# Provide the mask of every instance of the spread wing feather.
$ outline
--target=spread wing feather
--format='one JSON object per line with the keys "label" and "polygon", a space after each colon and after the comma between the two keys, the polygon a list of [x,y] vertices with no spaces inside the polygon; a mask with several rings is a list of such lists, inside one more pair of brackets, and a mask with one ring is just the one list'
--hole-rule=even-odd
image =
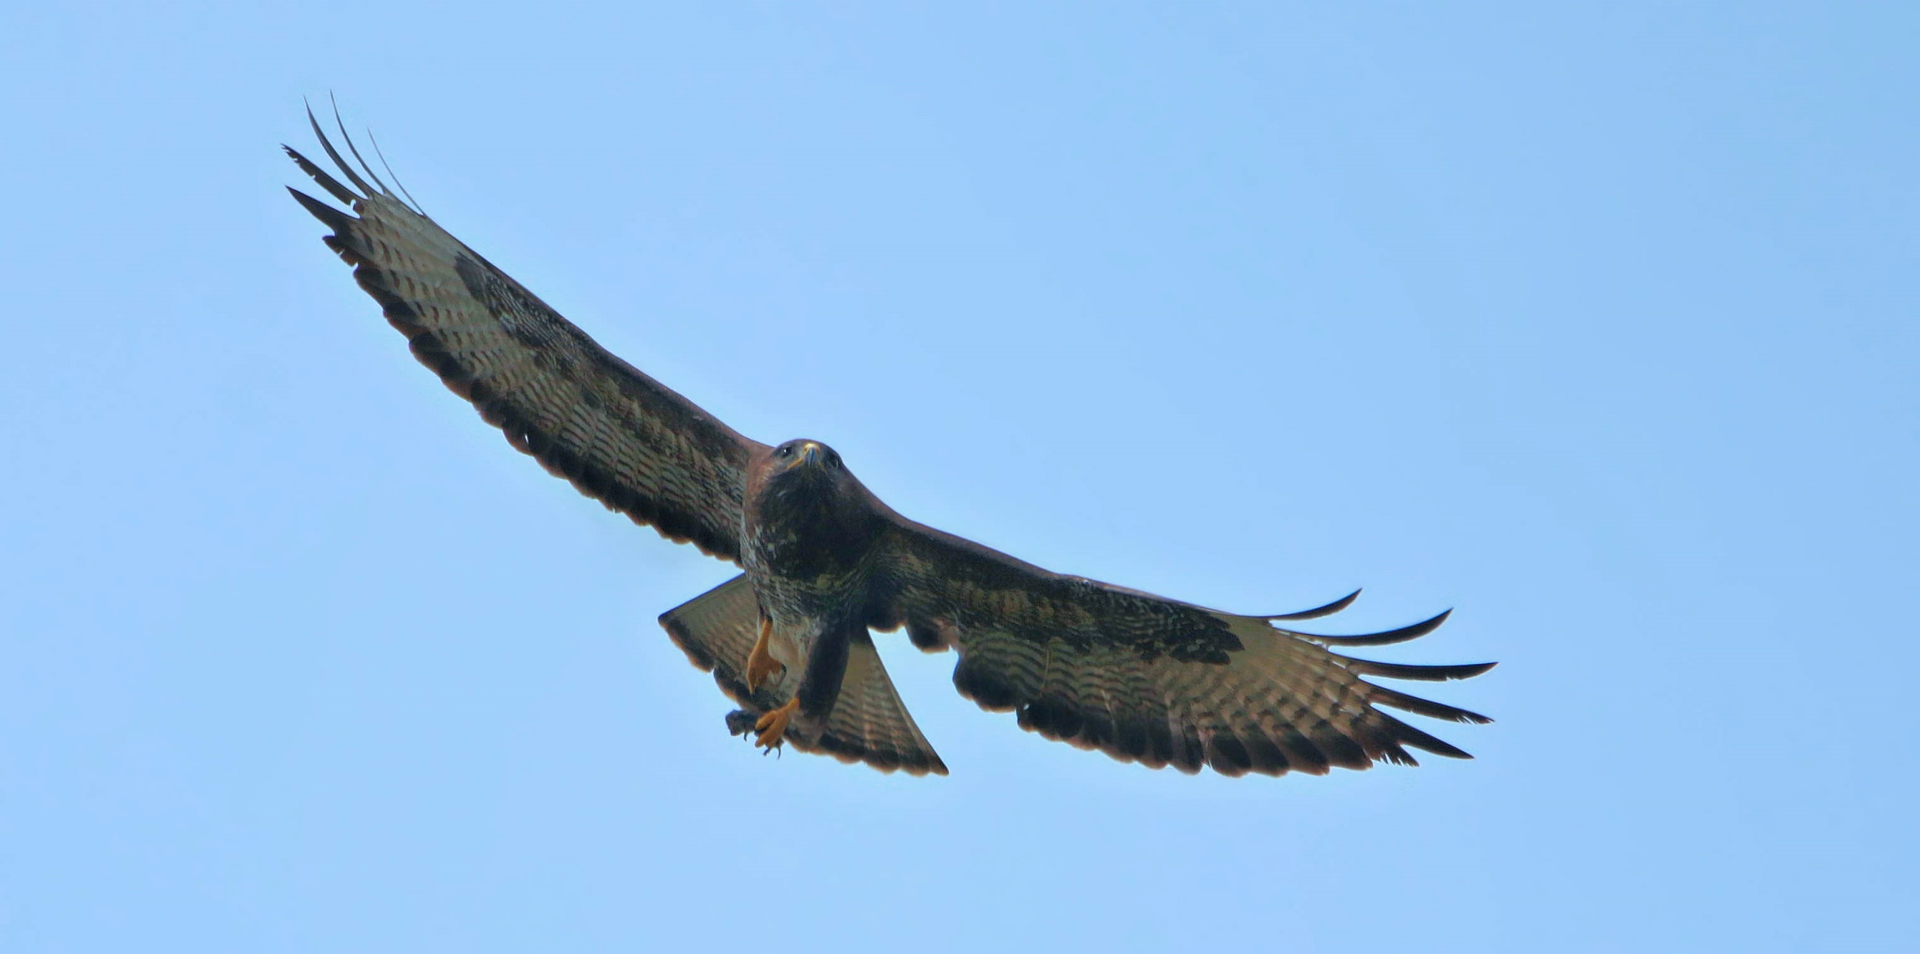
{"label": "spread wing feather", "polygon": [[[862,761],[884,772],[903,770],[912,775],[947,774],[947,768],[925,738],[900,699],[870,638],[863,629],[856,635],[836,702],[817,738],[795,728],[786,737],[798,750],[831,754],[843,762]],[[796,681],[773,680],[752,691],[746,685],[743,666],[758,635],[759,613],[751,587],[743,574],[661,616],[660,623],[696,667],[712,673],[720,688],[754,718],[789,701]],[[743,727],[752,723],[752,717],[732,720]]]}
{"label": "spread wing feather", "polygon": [[363,162],[364,179],[313,123],[324,150],[357,192],[290,147],[285,151],[325,192],[351,207],[356,217],[290,188],[299,203],[334,231],[324,241],[355,269],[356,280],[382,307],[388,321],[409,338],[414,355],[505,434],[510,443],[583,492],[677,542],[691,542],[708,554],[739,563],[741,512],[747,462],[759,445],[737,433],[683,397],[608,352],[525,288],[386,189]]}
{"label": "spread wing feather", "polygon": [[1016,712],[1020,727],[1119,759],[1195,773],[1205,765],[1224,775],[1327,772],[1333,766],[1364,770],[1377,760],[1416,765],[1407,747],[1465,759],[1466,752],[1379,710],[1381,705],[1457,722],[1487,722],[1484,716],[1368,683],[1361,675],[1432,680],[1468,678],[1494,665],[1416,666],[1352,659],[1329,651],[1325,645],[1371,645],[1413,638],[1437,627],[1447,614],[1390,633],[1332,638],[1279,628],[1270,620],[1315,616],[1343,609],[1352,596],[1314,611],[1275,617],[1237,616],[1041,569],[977,544],[889,514],[888,554],[893,571],[873,621],[880,630],[905,625],[913,642],[925,650],[958,649],[955,687],[986,709]]}

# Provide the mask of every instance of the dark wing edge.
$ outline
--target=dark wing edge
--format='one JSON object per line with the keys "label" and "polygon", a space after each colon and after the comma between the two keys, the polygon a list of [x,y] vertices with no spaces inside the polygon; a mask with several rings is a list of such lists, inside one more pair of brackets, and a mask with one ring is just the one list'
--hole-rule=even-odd
{"label": "dark wing edge", "polygon": [[1021,728],[1083,748],[1100,750],[1119,760],[1195,773],[1205,766],[1227,776],[1369,768],[1375,761],[1417,765],[1408,748],[1465,760],[1469,753],[1379,710],[1388,707],[1448,721],[1486,724],[1488,717],[1368,682],[1362,676],[1426,680],[1462,679],[1482,674],[1495,664],[1420,666],[1355,659],[1329,651],[1329,645],[1375,645],[1415,638],[1438,627],[1448,613],[1386,633],[1329,637],[1277,627],[1271,620],[1325,615],[1351,604],[1352,596],[1315,610],[1275,617],[1238,616],[1039,568],[959,537],[891,515],[887,545],[895,576],[871,623],[882,630],[905,626],[914,645],[930,652],[956,648],[960,657],[953,676],[957,691],[989,711],[1014,711]]}
{"label": "dark wing edge", "polygon": [[[834,707],[816,737],[791,729],[786,740],[798,750],[830,755],[844,763],[861,762],[882,772],[903,771],[910,775],[948,774],[947,767],[918,728],[896,690],[870,637],[861,629],[849,651],[847,667]],[[751,587],[743,574],[661,615],[660,623],[694,666],[712,674],[719,688],[753,717],[779,707],[791,698],[792,684],[776,680],[749,691],[743,667],[758,634],[759,615]],[[730,725],[751,726],[752,718],[730,719]]]}
{"label": "dark wing edge", "polygon": [[[290,187],[289,192],[305,209],[334,231],[323,241],[353,268],[357,283],[380,304],[387,320],[408,338],[414,356],[504,433],[510,443],[583,492],[676,542],[691,542],[707,554],[739,563],[739,531],[747,462],[759,447],[686,399],[610,353],[518,283],[389,191],[362,160],[363,177],[334,147],[308,109],[308,118],[323,148],[357,192],[290,146],[283,149],[323,190],[358,213],[356,217]],[[341,136],[356,159],[359,154],[342,128]]]}

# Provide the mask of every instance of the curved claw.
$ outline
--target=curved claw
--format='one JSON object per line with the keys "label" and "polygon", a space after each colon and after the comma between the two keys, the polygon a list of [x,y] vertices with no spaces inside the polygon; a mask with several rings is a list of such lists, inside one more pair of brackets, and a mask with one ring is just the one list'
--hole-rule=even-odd
{"label": "curved claw", "polygon": [[755,744],[768,752],[783,746],[785,732],[797,710],[799,701],[797,697],[779,707],[760,716],[754,724],[756,733]]}

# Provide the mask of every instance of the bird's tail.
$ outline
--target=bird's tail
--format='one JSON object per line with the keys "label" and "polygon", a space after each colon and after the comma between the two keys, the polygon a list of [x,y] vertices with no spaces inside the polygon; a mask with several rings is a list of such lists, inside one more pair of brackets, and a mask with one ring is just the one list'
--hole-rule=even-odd
{"label": "bird's tail", "polygon": [[[844,677],[834,706],[817,734],[790,730],[785,739],[798,750],[830,754],[845,762],[860,761],[884,772],[903,770],[913,775],[947,774],[946,766],[924,737],[901,700],[868,633],[863,627],[852,638]],[[759,633],[759,611],[748,580],[743,574],[660,616],[660,623],[696,667],[712,673],[718,686],[744,709],[729,718],[729,728],[739,735],[759,715],[787,703],[798,680],[771,680],[750,691],[745,678],[746,662]]]}

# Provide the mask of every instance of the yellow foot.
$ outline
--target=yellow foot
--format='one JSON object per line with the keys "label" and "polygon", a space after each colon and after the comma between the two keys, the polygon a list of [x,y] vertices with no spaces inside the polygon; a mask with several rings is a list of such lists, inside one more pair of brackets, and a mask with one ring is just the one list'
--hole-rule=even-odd
{"label": "yellow foot", "polygon": [[750,692],[756,691],[776,669],[781,669],[785,667],[770,655],[769,649],[772,627],[771,620],[762,616],[759,636],[747,658],[745,674],[746,683]]}
{"label": "yellow foot", "polygon": [[798,700],[796,696],[785,704],[760,716],[753,727],[757,733],[755,744],[769,751],[779,747],[783,744],[784,734],[798,707]]}

